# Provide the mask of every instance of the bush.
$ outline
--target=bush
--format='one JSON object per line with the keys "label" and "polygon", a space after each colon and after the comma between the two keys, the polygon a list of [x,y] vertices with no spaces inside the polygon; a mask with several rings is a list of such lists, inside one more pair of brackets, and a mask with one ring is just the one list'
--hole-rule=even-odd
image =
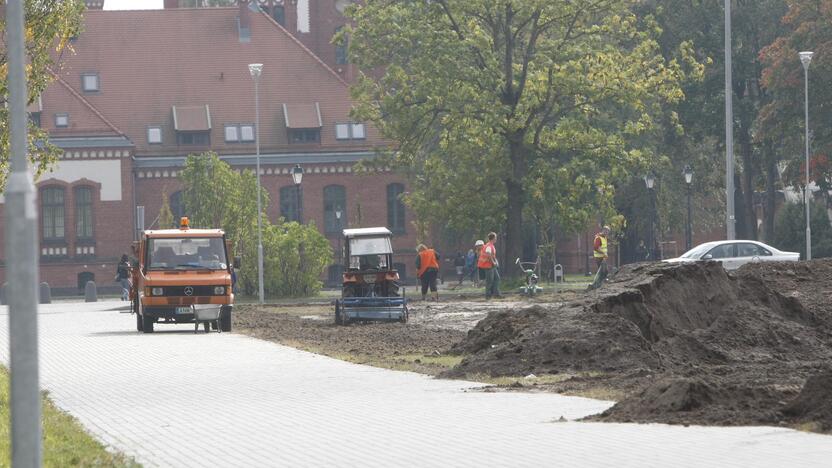
{"label": "bush", "polygon": [[[778,212],[775,222],[775,236],[772,244],[778,249],[797,252],[801,252],[801,259],[805,259],[805,209],[803,204],[787,203]],[[812,258],[819,258],[832,257],[832,229],[826,209],[821,203],[812,203],[811,208],[811,224]]]}

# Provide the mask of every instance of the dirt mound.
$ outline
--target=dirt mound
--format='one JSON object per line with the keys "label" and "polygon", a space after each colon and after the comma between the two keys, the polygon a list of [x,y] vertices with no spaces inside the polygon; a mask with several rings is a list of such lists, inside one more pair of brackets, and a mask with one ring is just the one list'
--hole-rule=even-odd
{"label": "dirt mound", "polygon": [[828,370],[820,374],[814,375],[809,377],[797,398],[784,409],[783,413],[797,423],[813,423],[819,425],[819,430],[826,431],[832,431],[832,370]]}
{"label": "dirt mound", "polygon": [[803,382],[832,359],[832,312],[829,305],[832,294],[832,260],[797,263],[762,263],[746,266],[730,276],[718,263],[672,264],[640,264],[624,266],[604,287],[580,300],[560,306],[538,306],[512,311],[494,312],[481,322],[452,350],[469,356],[447,374],[457,377],[469,374],[511,375],[589,372],[605,376],[605,385],[616,385],[611,373],[632,380],[632,375],[651,375],[650,385],[632,393],[600,418],[621,421],[706,422],[728,424],[781,421],[784,403],[793,399]]}

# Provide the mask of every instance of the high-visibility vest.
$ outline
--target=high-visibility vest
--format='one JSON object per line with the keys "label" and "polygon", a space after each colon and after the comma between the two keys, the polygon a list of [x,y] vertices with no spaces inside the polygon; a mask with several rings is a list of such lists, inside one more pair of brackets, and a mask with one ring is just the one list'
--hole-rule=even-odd
{"label": "high-visibility vest", "polygon": [[601,244],[599,249],[594,250],[594,258],[608,258],[608,242],[606,237],[599,234],[596,234],[595,238],[596,240],[600,239]]}
{"label": "high-visibility vest", "polygon": [[421,277],[424,273],[426,271],[431,268],[438,270],[439,266],[436,257],[435,251],[432,249],[427,249],[422,251],[418,253],[420,260],[420,266],[417,273],[417,277]]}
{"label": "high-visibility vest", "polygon": [[490,269],[494,266],[491,260],[491,257],[488,252],[489,250],[492,251],[496,259],[496,249],[493,243],[489,242],[482,247],[479,258],[477,266],[483,269]]}

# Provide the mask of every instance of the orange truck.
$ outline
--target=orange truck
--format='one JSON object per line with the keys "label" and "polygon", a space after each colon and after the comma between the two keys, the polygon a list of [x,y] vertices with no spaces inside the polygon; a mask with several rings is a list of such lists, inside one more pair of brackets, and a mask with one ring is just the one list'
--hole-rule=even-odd
{"label": "orange truck", "polygon": [[134,242],[133,249],[138,263],[132,270],[131,300],[138,332],[152,333],[156,323],[172,324],[195,323],[194,308],[216,306],[219,310],[219,326],[222,331],[230,331],[234,299],[232,280],[233,269],[239,266],[239,259],[234,259],[234,265],[229,263],[230,243],[221,229],[191,229],[187,218],[182,218],[180,229],[147,230],[142,233],[141,240]]}

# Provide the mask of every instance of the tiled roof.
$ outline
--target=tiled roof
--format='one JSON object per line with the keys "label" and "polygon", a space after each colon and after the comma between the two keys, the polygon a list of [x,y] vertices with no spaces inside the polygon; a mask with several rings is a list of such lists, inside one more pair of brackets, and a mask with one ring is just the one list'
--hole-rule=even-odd
{"label": "tiled roof", "polygon": [[[58,75],[74,92],[135,143],[137,156],[184,154],[203,150],[207,147],[178,146],[172,110],[176,105],[178,121],[186,106],[206,106],[210,110],[211,148],[225,154],[253,154],[254,142],[225,142],[224,129],[226,125],[253,124],[255,120],[254,83],[248,71],[248,63],[264,63],[259,83],[261,148],[263,152],[334,151],[354,151],[371,148],[382,143],[376,130],[368,126],[366,140],[338,141],[335,137],[335,123],[350,122],[351,101],[347,84],[290,34],[264,14],[251,13],[251,42],[241,42],[237,33],[238,8],[209,8],[129,11],[87,11],[83,33],[74,41],[75,54],[65,54]],[[316,102],[321,127],[321,144],[290,144],[287,135],[287,121],[283,105],[305,104],[309,110]],[[69,105],[64,90],[54,84],[43,94],[45,113],[64,112],[59,108]],[[80,90],[82,73],[98,73],[100,86],[98,91],[90,93]],[[149,126],[162,127],[162,144],[148,144],[147,135]],[[289,113],[289,125],[294,126],[294,119],[309,120],[318,116],[299,111],[295,116],[293,106]],[[205,126],[206,122],[194,123],[188,117],[188,123],[178,122],[180,129]],[[55,130],[50,119],[42,119],[49,130],[62,135],[68,130]],[[70,117],[83,127],[80,119],[89,117],[91,127],[93,116]]]}

